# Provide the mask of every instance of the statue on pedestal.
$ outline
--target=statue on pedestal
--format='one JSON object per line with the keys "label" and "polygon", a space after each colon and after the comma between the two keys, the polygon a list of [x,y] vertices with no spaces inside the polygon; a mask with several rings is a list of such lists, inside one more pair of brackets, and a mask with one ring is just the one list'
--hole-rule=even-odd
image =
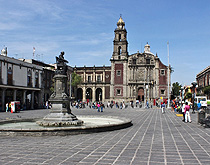
{"label": "statue on pedestal", "polygon": [[82,125],[83,123],[83,121],[77,119],[77,117],[71,113],[70,104],[70,99],[67,93],[67,67],[66,63],[68,63],[68,61],[64,59],[64,52],[61,52],[61,53],[58,58],[57,56],[56,59],[57,68],[55,71],[55,76],[53,77],[55,81],[54,91],[49,100],[51,103],[52,107],[49,114],[48,115],[44,117],[42,121],[37,121],[37,125],[38,124],[42,126],[63,126],[78,125]]}

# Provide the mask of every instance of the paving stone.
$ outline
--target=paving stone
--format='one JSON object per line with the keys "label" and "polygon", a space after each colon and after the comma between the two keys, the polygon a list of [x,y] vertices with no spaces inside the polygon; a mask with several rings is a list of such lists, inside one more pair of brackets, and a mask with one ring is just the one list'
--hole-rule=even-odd
{"label": "paving stone", "polygon": [[[97,110],[89,109],[78,109],[72,108],[72,112],[76,115],[90,115],[117,116],[130,118],[132,120],[133,126],[123,129],[113,131],[88,134],[84,134],[65,136],[56,136],[30,137],[24,136],[8,137],[0,136],[0,147],[2,152],[0,154],[0,164],[25,164],[62,165],[68,164],[89,165],[100,165],[105,164],[126,165],[131,163],[133,165],[149,165],[153,164],[158,165],[164,164],[170,165],[189,164],[210,164],[210,150],[209,146],[210,142],[210,129],[204,129],[197,124],[197,113],[192,115],[192,123],[183,123],[181,119],[172,112],[167,110],[165,114],[162,114],[160,109],[156,108],[151,109],[147,109],[129,108],[121,110],[114,108],[112,109],[106,108],[104,113],[97,113]],[[41,118],[47,114],[46,110],[27,110],[17,114],[5,113],[4,112],[0,113],[0,120],[8,118],[18,118],[17,115],[21,116],[21,118]]]}

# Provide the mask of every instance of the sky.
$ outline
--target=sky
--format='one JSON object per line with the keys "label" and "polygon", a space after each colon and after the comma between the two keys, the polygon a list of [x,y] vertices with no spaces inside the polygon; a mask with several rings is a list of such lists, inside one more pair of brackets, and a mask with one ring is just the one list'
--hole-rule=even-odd
{"label": "sky", "polygon": [[[69,62],[69,66],[103,66],[101,65],[110,66],[111,64],[110,59],[112,55],[113,49],[114,30],[121,14],[127,30],[128,48],[129,54],[144,51],[144,46],[148,42],[151,47],[151,52],[157,55],[164,64],[168,66],[168,51],[167,42],[169,42],[169,62],[174,71],[171,76],[172,82],[178,82],[183,85],[189,85],[196,80],[196,74],[209,66],[210,62],[210,1],[208,0],[145,0],[0,0],[1,7],[0,12],[0,49],[7,47],[9,57],[31,59],[33,58],[48,63],[55,63],[55,56],[59,55],[61,51],[65,52],[65,57]],[[33,47],[35,47],[35,52],[33,57]]]}

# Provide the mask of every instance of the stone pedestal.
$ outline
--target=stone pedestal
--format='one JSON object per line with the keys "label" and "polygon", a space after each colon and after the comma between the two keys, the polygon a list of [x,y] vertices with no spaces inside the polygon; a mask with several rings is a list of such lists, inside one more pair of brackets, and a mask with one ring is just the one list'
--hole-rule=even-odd
{"label": "stone pedestal", "polygon": [[57,69],[55,73],[54,80],[55,81],[54,92],[50,97],[49,102],[51,103],[52,107],[49,114],[42,119],[44,120],[38,121],[36,123],[42,126],[59,126],[64,127],[62,126],[78,125],[82,125],[83,123],[83,121],[77,119],[77,117],[71,113],[70,104],[70,99],[68,95],[67,94],[67,82],[66,67],[65,62],[67,62],[66,60],[62,59],[60,59],[62,61],[58,61],[59,60],[60,56],[59,58],[57,57]]}

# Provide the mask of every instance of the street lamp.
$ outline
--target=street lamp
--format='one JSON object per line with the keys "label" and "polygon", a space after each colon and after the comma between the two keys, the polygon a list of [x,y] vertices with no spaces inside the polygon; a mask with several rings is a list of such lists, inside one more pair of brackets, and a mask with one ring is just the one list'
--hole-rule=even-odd
{"label": "street lamp", "polygon": [[195,113],[194,109],[195,111],[195,102],[194,104],[195,96],[195,90],[197,83],[198,82],[193,82],[191,83],[193,87],[192,92],[193,90],[193,95],[192,99],[193,103],[193,112],[191,113]]}
{"label": "street lamp", "polygon": [[86,99],[89,99],[89,94],[90,93],[86,92]]}

